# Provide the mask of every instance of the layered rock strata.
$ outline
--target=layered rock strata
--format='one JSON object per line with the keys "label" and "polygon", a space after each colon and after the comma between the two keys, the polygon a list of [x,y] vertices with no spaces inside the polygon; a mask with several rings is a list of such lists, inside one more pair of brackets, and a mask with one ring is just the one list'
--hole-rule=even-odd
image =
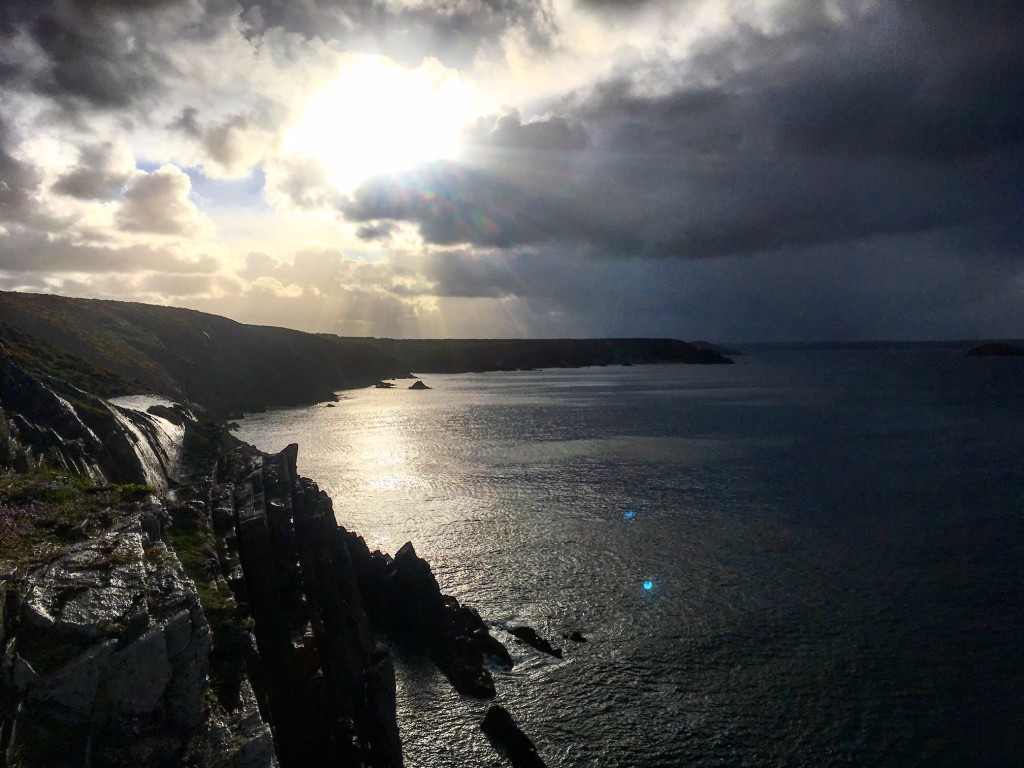
{"label": "layered rock strata", "polygon": [[[276,765],[271,733],[260,719],[253,701],[238,708],[233,717],[217,719],[206,703],[208,657],[211,645],[210,629],[194,587],[175,555],[159,537],[165,521],[163,506],[156,504],[122,519],[103,534],[67,548],[49,562],[22,573],[5,573],[0,590],[3,600],[0,718],[3,722],[2,764],[24,766],[139,766],[217,765],[269,768]],[[195,759],[208,753],[210,762]]]}
{"label": "layered rock strata", "polygon": [[263,714],[272,728],[282,766],[361,766],[387,768],[403,764],[395,712],[394,670],[389,650],[373,639],[345,541],[345,532],[335,522],[331,501],[313,482],[298,476],[295,465],[297,445],[270,457],[221,434],[223,449],[207,482],[194,481],[190,488],[203,491],[183,500],[174,511],[176,528],[212,534],[206,566],[212,579],[231,591],[254,641],[244,661]]}

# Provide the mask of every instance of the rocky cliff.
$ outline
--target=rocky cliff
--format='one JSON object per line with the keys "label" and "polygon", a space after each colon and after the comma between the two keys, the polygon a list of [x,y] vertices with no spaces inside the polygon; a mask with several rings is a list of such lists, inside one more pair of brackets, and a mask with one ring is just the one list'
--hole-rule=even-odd
{"label": "rocky cliff", "polygon": [[384,641],[426,648],[460,693],[488,699],[495,687],[484,660],[507,666],[512,661],[475,611],[442,594],[426,562],[407,544],[394,556],[369,551],[362,539],[337,524],[329,497],[296,472],[297,445],[271,456],[235,440],[222,425],[198,419],[181,407],[122,407],[19,363],[0,346],[0,766],[245,766],[393,768],[402,765],[391,652]]}

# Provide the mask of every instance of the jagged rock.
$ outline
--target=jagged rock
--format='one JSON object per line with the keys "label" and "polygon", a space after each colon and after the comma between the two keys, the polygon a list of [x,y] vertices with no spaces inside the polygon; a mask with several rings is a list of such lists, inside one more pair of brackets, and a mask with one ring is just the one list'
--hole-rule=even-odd
{"label": "jagged rock", "polygon": [[362,538],[346,532],[346,541],[357,580],[372,622],[403,644],[428,650],[437,665],[460,693],[480,698],[492,698],[495,694],[493,679],[485,664],[485,656],[508,668],[512,667],[512,660],[504,646],[492,637],[476,610],[460,605],[456,599],[442,594],[428,563],[417,555],[411,541],[402,546],[393,558],[379,552],[370,553]]}
{"label": "jagged rock", "polygon": [[373,384],[373,388],[386,389],[394,388],[395,384],[391,382],[379,381]]}
{"label": "jagged rock", "polygon": [[[12,641],[21,665],[20,681],[22,707],[15,712],[15,749],[29,765],[174,766],[190,735],[208,716],[203,700],[211,634],[194,588],[174,554],[160,541],[150,540],[137,514],[101,535],[65,549],[50,562],[26,574],[27,595],[21,607],[19,628]],[[39,757],[40,751],[52,750],[49,758]],[[56,739],[61,748],[50,749]]]}
{"label": "jagged rock", "polygon": [[496,747],[507,755],[514,768],[548,768],[538,754],[534,744],[519,727],[508,711],[499,705],[491,705],[481,724],[481,728]]}
{"label": "jagged rock", "polygon": [[[395,716],[393,671],[389,652],[373,643],[346,541],[347,533],[337,525],[330,499],[311,482],[297,475],[297,445],[291,445],[277,455],[266,456],[232,442],[210,499],[232,498],[238,559],[227,579],[237,599],[247,605],[254,622],[256,651],[248,656],[246,664],[255,693],[274,730],[279,760],[284,768],[307,766],[365,765],[369,768],[396,768],[401,765],[401,747]],[[221,568],[234,561],[230,555]],[[220,490],[230,485],[234,493]]]}
{"label": "jagged rock", "polygon": [[411,385],[408,389],[417,390],[427,390],[432,389],[426,385],[423,381],[417,381]]}
{"label": "jagged rock", "polygon": [[549,641],[539,636],[535,630],[527,626],[512,626],[506,630],[521,641],[542,652],[558,658],[562,658],[562,649],[552,647]]}
{"label": "jagged rock", "polygon": [[587,642],[587,638],[583,636],[581,632],[577,631],[573,631],[570,633],[563,633],[563,638],[568,639],[574,642],[581,643]]}

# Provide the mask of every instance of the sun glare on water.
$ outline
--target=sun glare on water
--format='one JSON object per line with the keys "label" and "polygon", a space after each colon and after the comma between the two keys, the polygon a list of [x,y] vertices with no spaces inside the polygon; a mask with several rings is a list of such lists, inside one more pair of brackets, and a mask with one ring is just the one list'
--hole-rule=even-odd
{"label": "sun glare on water", "polygon": [[416,69],[406,69],[384,56],[354,56],[338,77],[310,100],[299,121],[289,133],[285,143],[286,151],[318,159],[328,170],[334,183],[343,191],[350,192],[366,179],[379,174],[399,172],[429,160],[454,158],[458,152],[460,128],[477,113],[471,86],[434,59],[426,59]]}

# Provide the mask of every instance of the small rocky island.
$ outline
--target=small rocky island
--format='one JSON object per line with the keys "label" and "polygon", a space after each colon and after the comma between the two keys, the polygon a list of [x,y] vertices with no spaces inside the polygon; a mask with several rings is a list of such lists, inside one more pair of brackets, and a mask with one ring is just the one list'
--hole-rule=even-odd
{"label": "small rocky island", "polygon": [[978,357],[995,357],[1024,356],[1024,345],[1018,345],[1002,342],[993,342],[984,344],[974,347],[967,352],[967,356]]}

